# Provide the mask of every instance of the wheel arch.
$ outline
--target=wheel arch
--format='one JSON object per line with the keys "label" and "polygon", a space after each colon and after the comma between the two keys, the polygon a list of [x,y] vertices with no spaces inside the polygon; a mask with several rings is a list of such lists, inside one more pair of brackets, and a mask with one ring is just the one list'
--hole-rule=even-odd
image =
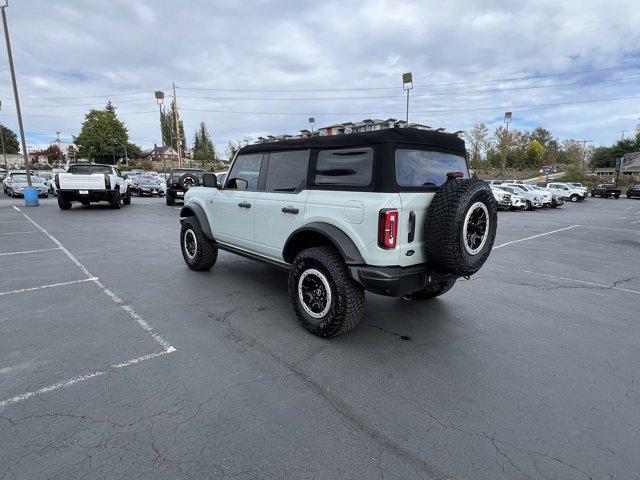
{"label": "wheel arch", "polygon": [[287,240],[283,249],[283,258],[287,263],[291,263],[297,254],[301,251],[307,248],[329,245],[335,248],[341,255],[347,265],[356,265],[365,263],[363,258],[359,250],[356,245],[346,233],[339,228],[328,223],[320,222],[314,222],[297,229],[291,233]]}
{"label": "wheel arch", "polygon": [[201,227],[203,232],[208,239],[214,240],[210,224],[209,223],[208,218],[202,206],[196,203],[190,203],[190,204],[183,206],[180,212],[180,217],[181,219],[189,217],[196,217]]}

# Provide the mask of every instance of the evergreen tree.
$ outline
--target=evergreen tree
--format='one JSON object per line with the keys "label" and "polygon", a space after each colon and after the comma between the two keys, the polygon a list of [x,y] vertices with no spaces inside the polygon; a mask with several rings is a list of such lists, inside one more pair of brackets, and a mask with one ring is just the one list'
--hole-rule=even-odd
{"label": "evergreen tree", "polygon": [[215,148],[212,139],[204,122],[201,122],[199,127],[194,136],[193,147],[193,153],[192,157],[194,161],[200,163],[204,166],[205,163],[212,163],[216,161]]}
{"label": "evergreen tree", "polygon": [[[163,110],[161,117],[161,128],[164,144],[164,145],[168,147],[170,146],[177,151],[177,145],[175,129],[175,118],[174,114],[175,108],[175,103],[173,100],[168,110]],[[181,144],[183,149],[186,148],[186,139],[183,122],[179,119],[180,134]]]}
{"label": "evergreen tree", "polygon": [[12,130],[8,128],[1,124],[0,127],[2,132],[5,150],[5,153],[10,154],[19,154],[20,152],[19,144],[17,135]]}
{"label": "evergreen tree", "polygon": [[93,160],[98,163],[114,163],[114,159],[125,156],[125,153],[123,145],[128,144],[128,132],[123,122],[118,120],[113,107],[110,102],[104,110],[91,110],[86,115],[79,135],[74,137],[74,142],[78,147],[78,157]]}

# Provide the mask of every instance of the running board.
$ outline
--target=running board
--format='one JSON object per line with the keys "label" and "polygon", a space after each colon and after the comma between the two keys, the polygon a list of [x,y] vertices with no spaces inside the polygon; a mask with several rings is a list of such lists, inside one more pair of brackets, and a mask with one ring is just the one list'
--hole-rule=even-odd
{"label": "running board", "polygon": [[216,242],[217,247],[222,250],[247,258],[278,267],[284,270],[290,270],[290,264],[262,256],[258,254],[237,248],[220,242]]}

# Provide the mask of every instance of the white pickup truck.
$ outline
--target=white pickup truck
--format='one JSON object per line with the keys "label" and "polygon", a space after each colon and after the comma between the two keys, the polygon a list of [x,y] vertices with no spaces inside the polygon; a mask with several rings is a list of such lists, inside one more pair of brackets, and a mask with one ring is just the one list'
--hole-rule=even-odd
{"label": "white pickup truck", "polygon": [[71,208],[73,202],[78,202],[86,206],[93,202],[106,201],[115,209],[119,209],[122,204],[129,205],[131,201],[131,192],[128,184],[119,169],[112,165],[92,164],[71,164],[68,168],[66,173],[58,173],[55,177],[55,183],[58,194],[58,204],[61,210],[67,210]]}

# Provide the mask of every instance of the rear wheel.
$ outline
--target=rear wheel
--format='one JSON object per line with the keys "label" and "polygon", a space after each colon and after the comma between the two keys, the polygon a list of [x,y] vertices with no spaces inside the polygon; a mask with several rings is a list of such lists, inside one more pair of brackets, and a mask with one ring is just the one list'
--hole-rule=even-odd
{"label": "rear wheel", "polygon": [[571,202],[578,202],[580,200],[580,196],[577,194],[572,194],[570,197]]}
{"label": "rear wheel", "polygon": [[615,194],[614,197],[615,199],[619,199],[620,195],[621,194]]}
{"label": "rear wheel", "polygon": [[172,206],[175,204],[175,200],[173,196],[171,194],[167,193],[165,199],[166,197],[166,205],[168,206]]}
{"label": "rear wheel", "polygon": [[188,217],[182,222],[180,240],[182,253],[186,264],[191,270],[200,271],[208,270],[213,267],[217,260],[218,250],[214,241],[208,238],[204,233],[199,222],[196,217]]}
{"label": "rear wheel", "polygon": [[131,189],[128,188],[126,192],[125,196],[123,200],[123,204],[126,205],[130,205],[131,203],[131,199],[132,195],[131,193]]}
{"label": "rear wheel", "polygon": [[289,274],[288,286],[290,298],[295,313],[302,326],[310,332],[321,337],[333,337],[344,333],[356,327],[363,317],[365,298],[364,289],[351,278],[344,260],[336,250],[330,247],[316,247],[303,250],[297,254],[292,264]]}
{"label": "rear wheel", "polygon": [[110,199],[109,202],[112,209],[120,209],[122,204],[122,199],[120,194],[118,190],[112,194]]}
{"label": "rear wheel", "polygon": [[62,193],[58,193],[57,201],[58,201],[59,208],[62,210],[67,210],[71,209],[71,202],[66,199],[63,195]]}
{"label": "rear wheel", "polygon": [[424,289],[413,293],[403,298],[409,300],[428,300],[442,295],[450,290],[455,284],[456,280],[455,279],[444,282],[435,283],[428,286]]}

